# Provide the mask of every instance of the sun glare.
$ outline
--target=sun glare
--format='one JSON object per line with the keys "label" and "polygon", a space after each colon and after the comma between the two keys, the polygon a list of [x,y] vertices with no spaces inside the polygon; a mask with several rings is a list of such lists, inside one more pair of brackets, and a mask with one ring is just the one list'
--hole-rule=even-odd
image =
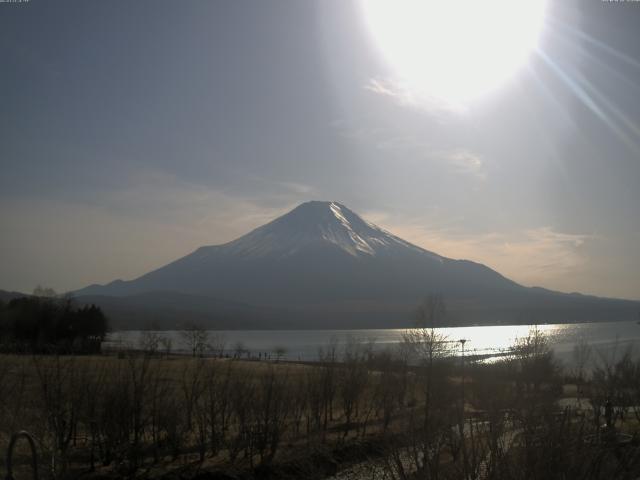
{"label": "sun glare", "polygon": [[412,96],[436,100],[456,106],[463,106],[503,84],[526,60],[531,51],[536,47],[543,22],[546,4],[546,0],[465,0],[451,2],[426,0],[361,0],[368,26],[386,61],[390,64],[402,85]]}

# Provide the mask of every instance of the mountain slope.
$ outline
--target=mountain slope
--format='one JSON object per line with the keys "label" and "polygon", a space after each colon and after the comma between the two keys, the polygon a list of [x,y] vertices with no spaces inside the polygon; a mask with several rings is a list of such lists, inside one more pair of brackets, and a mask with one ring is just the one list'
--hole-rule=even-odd
{"label": "mountain slope", "polygon": [[[427,293],[442,293],[451,309],[451,318],[461,323],[487,323],[525,321],[532,309],[545,314],[545,318],[528,319],[538,321],[567,317],[583,319],[589,311],[618,310],[618,315],[626,315],[637,307],[636,302],[608,301],[523,287],[483,265],[465,260],[453,260],[413,245],[366,221],[338,202],[306,202],[271,222],[227,244],[201,247],[189,255],[131,281],[116,281],[104,286],[93,285],[75,293],[80,296],[92,295],[126,297],[160,291],[205,298],[215,298],[251,305],[254,316],[259,306],[280,309],[280,318],[289,317],[296,326],[348,326],[352,325],[367,326],[367,321],[376,326],[407,325],[411,311]],[[598,318],[611,314],[598,313]]]}
{"label": "mountain slope", "polygon": [[8,302],[13,299],[29,296],[29,294],[19,293],[21,292],[10,291],[0,290],[0,301],[3,302]]}

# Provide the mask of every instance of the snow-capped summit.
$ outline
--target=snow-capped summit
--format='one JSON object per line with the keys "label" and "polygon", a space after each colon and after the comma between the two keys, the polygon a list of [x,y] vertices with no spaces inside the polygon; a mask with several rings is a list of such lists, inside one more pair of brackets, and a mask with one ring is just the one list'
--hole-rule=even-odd
{"label": "snow-capped summit", "polygon": [[203,257],[213,249],[224,249],[233,255],[251,257],[277,256],[282,257],[293,255],[309,248],[320,248],[324,246],[336,247],[353,256],[384,254],[395,248],[407,248],[438,256],[408,243],[377,226],[364,220],[352,211],[338,202],[318,201],[310,201],[300,205],[288,213],[234,241],[218,247],[204,247],[199,250]]}

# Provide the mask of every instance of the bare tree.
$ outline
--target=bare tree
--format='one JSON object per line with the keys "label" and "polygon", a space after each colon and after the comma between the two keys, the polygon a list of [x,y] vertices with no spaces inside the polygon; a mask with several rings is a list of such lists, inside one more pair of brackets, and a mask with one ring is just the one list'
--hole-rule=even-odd
{"label": "bare tree", "polygon": [[290,403],[291,399],[288,394],[289,386],[289,379],[288,372],[277,371],[272,365],[261,376],[256,389],[252,415],[253,419],[252,437],[261,464],[269,464],[274,458],[286,429]]}
{"label": "bare tree", "polygon": [[328,428],[329,423],[333,418],[333,407],[337,389],[337,338],[333,337],[330,340],[326,348],[319,348],[318,356],[322,366],[321,375],[321,403],[323,420],[322,424],[323,440]]}
{"label": "bare tree", "polygon": [[130,473],[133,473],[138,467],[142,455],[144,436],[144,432],[148,421],[149,397],[150,384],[149,380],[150,374],[150,361],[149,357],[139,358],[131,357],[128,360],[129,386],[129,403],[131,411],[131,422],[130,426],[131,434],[131,446],[129,449],[129,461]]}
{"label": "bare tree", "polygon": [[230,392],[231,381],[235,374],[234,364],[230,362],[222,364],[215,362],[208,362],[205,369],[205,385],[204,398],[208,424],[208,432],[211,455],[215,457],[225,444],[230,422],[232,411]]}
{"label": "bare tree", "polygon": [[161,344],[162,336],[155,332],[149,331],[141,332],[138,343],[139,343],[139,347],[146,355],[153,356],[157,355]]}
{"label": "bare tree", "polygon": [[441,324],[446,313],[444,301],[441,295],[433,294],[428,296],[418,308],[416,322],[416,328],[410,329],[403,333],[403,340],[405,347],[423,367],[422,371],[424,376],[424,424],[425,430],[429,429],[431,402],[433,395],[433,383],[435,363],[439,360],[449,355],[450,351],[448,338],[436,329],[436,325]]}
{"label": "bare tree", "polygon": [[365,361],[365,352],[358,341],[351,337],[346,342],[343,360],[343,366],[338,371],[338,375],[339,397],[341,401],[344,418],[344,430],[343,437],[347,437],[352,427],[352,423],[358,415],[359,403],[363,394],[368,378],[368,371]]}
{"label": "bare tree", "polygon": [[215,333],[217,334],[212,335],[209,342],[210,348],[214,355],[220,358],[224,356],[226,345],[226,339],[224,335],[220,333]]}
{"label": "bare tree", "polygon": [[187,348],[192,353],[192,357],[203,356],[207,349],[209,349],[209,335],[206,329],[200,325],[193,323],[191,323],[186,325],[185,329],[180,332],[183,342]]}
{"label": "bare tree", "polygon": [[536,326],[533,326],[526,337],[517,339],[512,349],[512,354],[518,368],[519,374],[517,378],[519,387],[524,387],[528,393],[535,392],[539,392],[542,384],[547,383],[557,377],[559,371],[559,367],[555,360],[553,353],[549,345],[548,339],[544,332]]}
{"label": "bare tree", "polygon": [[149,419],[148,424],[154,463],[160,462],[163,427],[167,427],[163,422],[163,415],[167,412],[171,412],[172,408],[172,398],[173,396],[172,385],[165,373],[165,368],[159,368],[155,365],[156,368],[152,368],[148,380],[149,385],[148,396],[148,415]]}
{"label": "bare tree", "polygon": [[173,345],[173,343],[171,337],[167,335],[165,335],[160,338],[159,342],[159,346],[160,346],[164,354],[168,357],[171,353]]}
{"label": "bare tree", "polygon": [[34,288],[33,293],[33,295],[38,297],[49,298],[54,298],[58,297],[58,296],[57,292],[53,289],[48,287],[43,287],[42,285],[38,285]]}
{"label": "bare tree", "polygon": [[577,396],[579,403],[586,377],[586,367],[591,357],[592,351],[591,346],[582,336],[575,345],[573,349],[574,371],[577,392]]}
{"label": "bare tree", "polygon": [[[419,365],[419,373],[423,391],[422,420],[421,428],[416,428],[418,418],[413,418],[409,426],[410,442],[412,446],[410,457],[416,470],[426,472],[437,478],[440,467],[440,456],[446,441],[451,435],[452,425],[449,421],[449,409],[445,403],[453,399],[446,394],[451,390],[448,384],[448,376],[443,370],[446,366],[444,359],[450,355],[450,343],[444,335],[435,328],[443,324],[446,314],[446,307],[442,296],[437,293],[428,296],[418,308],[416,319],[416,328],[408,330],[403,334],[404,348],[410,352]],[[462,442],[463,419],[459,419],[458,426],[461,433],[460,438]]]}
{"label": "bare tree", "polygon": [[236,341],[233,347],[234,355],[234,357],[239,359],[248,351],[243,341]]}
{"label": "bare tree", "polygon": [[50,436],[48,442],[51,448],[51,465],[52,473],[56,476],[63,474],[67,469],[68,451],[74,437],[82,407],[82,400],[84,392],[82,374],[73,357],[41,357],[37,356],[33,359],[39,382],[42,409],[47,427],[46,431]]}
{"label": "bare tree", "polygon": [[273,351],[276,356],[276,362],[279,362],[285,355],[287,351],[286,347],[282,346],[278,346],[274,347]]}
{"label": "bare tree", "polygon": [[394,414],[402,405],[404,400],[404,390],[407,381],[403,377],[406,373],[406,367],[401,360],[395,360],[390,351],[383,351],[375,357],[375,366],[376,370],[379,374],[376,379],[374,393],[372,397],[376,404],[377,414],[382,418],[383,433],[386,433],[389,428]]}

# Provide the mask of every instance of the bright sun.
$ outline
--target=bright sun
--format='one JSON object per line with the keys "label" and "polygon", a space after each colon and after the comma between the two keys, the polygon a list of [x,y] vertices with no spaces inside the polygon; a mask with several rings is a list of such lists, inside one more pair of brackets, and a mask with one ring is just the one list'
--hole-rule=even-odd
{"label": "bright sun", "polygon": [[368,25],[384,57],[394,70],[405,88],[414,96],[436,100],[455,106],[462,106],[496,88],[514,73],[526,60],[529,54],[536,46],[544,17],[546,0],[361,0]]}

